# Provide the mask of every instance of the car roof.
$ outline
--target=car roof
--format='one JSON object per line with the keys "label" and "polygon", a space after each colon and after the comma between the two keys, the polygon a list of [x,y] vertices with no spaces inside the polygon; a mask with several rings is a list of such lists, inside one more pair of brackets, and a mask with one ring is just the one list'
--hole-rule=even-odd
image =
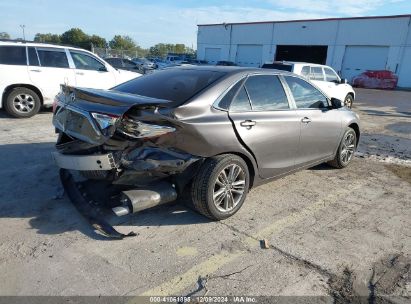
{"label": "car roof", "polygon": [[191,65],[181,66],[166,68],[164,69],[171,69],[194,70],[212,71],[219,72],[224,72],[231,75],[240,74],[246,75],[251,73],[255,73],[257,74],[261,73],[266,74],[272,74],[291,75],[295,76],[296,75],[288,71],[273,69],[266,69],[249,67],[231,66],[204,65],[203,66]]}
{"label": "car roof", "polygon": [[90,53],[92,53],[91,52],[85,49],[69,45],[54,44],[50,43],[35,42],[31,41],[7,40],[0,40],[0,45],[3,46],[24,46],[43,47],[56,48],[67,49],[65,48],[70,49],[84,51]]}

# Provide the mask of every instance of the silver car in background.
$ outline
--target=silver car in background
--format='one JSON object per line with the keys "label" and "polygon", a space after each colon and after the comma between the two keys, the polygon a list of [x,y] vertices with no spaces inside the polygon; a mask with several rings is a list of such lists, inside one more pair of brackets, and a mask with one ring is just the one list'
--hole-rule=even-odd
{"label": "silver car in background", "polygon": [[[197,211],[214,220],[221,220],[233,215],[242,207],[250,188],[297,171],[326,162],[337,168],[344,168],[351,162],[360,137],[359,115],[341,105],[341,100],[329,100],[318,88],[302,77],[283,71],[234,67],[200,66],[186,66],[167,69],[132,80],[108,90],[98,90],[64,87],[59,97],[53,121],[59,135],[54,158],[61,171],[62,182],[72,201],[80,205],[81,196],[76,192],[80,183],[83,194],[88,189],[89,196],[85,200],[98,201],[102,197],[100,189],[111,190],[105,197],[118,198],[101,204],[109,207],[119,216],[174,200],[181,196],[188,196]],[[91,198],[95,192],[99,193],[99,198]],[[75,176],[81,176],[80,182],[75,180]]]}

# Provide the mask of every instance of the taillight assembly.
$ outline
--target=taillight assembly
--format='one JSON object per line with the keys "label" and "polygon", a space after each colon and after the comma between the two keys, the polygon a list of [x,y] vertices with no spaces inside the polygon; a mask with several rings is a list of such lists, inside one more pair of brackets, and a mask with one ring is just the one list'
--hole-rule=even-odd
{"label": "taillight assembly", "polygon": [[106,114],[94,112],[91,114],[94,119],[97,123],[100,129],[104,135],[108,136],[113,134],[115,129],[115,126],[117,122],[120,118],[120,116],[110,114]]}
{"label": "taillight assembly", "polygon": [[130,119],[131,118],[124,117],[121,121],[117,129],[118,132],[132,138],[139,138],[137,139],[146,138],[157,137],[169,133],[174,132],[176,129],[172,127],[152,124],[148,124],[143,122]]}
{"label": "taillight assembly", "polygon": [[56,95],[53,101],[52,108],[52,112],[55,114],[58,104],[59,99],[59,95],[60,94]]}

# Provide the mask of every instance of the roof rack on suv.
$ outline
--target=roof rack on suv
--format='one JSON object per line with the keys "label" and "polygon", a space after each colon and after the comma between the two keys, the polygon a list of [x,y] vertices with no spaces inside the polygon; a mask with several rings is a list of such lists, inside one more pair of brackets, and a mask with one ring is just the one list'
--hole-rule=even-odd
{"label": "roof rack on suv", "polygon": [[25,43],[31,43],[48,45],[52,45],[64,47],[69,47],[81,49],[89,50],[83,47],[67,44],[58,43],[48,42],[43,42],[27,40],[19,39],[6,39],[2,38],[1,40],[0,38],[0,42],[6,42]]}

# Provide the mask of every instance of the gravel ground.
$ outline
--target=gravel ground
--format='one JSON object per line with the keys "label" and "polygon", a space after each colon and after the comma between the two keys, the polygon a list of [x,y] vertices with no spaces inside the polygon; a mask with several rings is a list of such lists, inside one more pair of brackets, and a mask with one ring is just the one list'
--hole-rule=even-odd
{"label": "gravel ground", "polygon": [[[362,118],[362,138],[357,156],[348,168],[339,171],[323,165],[291,175],[252,190],[241,210],[233,217],[221,222],[212,222],[176,202],[117,220],[116,228],[123,233],[134,231],[139,235],[119,241],[108,240],[96,234],[80,215],[66,197],[58,197],[61,189],[57,173],[50,156],[55,138],[50,112],[44,112],[31,119],[17,120],[0,113],[0,164],[2,171],[0,179],[0,295],[61,295],[65,296],[84,295],[92,296],[107,295],[191,295],[316,296],[315,302],[349,301],[351,296],[363,296],[370,303],[387,294],[390,302],[405,303],[411,295],[410,251],[411,247],[411,92],[397,91],[359,90],[355,108]],[[264,238],[269,247],[265,250],[260,242]]]}

